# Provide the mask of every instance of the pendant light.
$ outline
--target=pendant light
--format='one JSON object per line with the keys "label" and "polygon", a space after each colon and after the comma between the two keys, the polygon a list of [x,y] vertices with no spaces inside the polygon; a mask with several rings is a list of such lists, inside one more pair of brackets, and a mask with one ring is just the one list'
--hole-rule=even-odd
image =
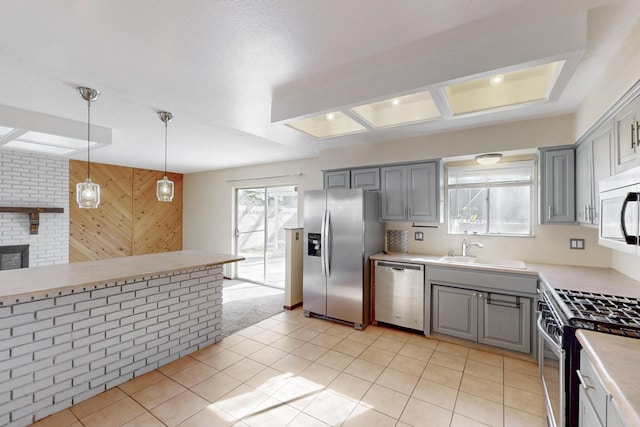
{"label": "pendant light", "polygon": [[173,117],[172,113],[164,111],[158,112],[159,119],[164,122],[165,126],[165,156],[164,179],[157,181],[156,194],[159,201],[167,202],[171,202],[173,198],[174,194],[174,183],[167,178],[167,124],[171,121]]}
{"label": "pendant light", "polygon": [[87,102],[88,117],[87,124],[87,179],[83,182],[76,185],[76,197],[79,208],[97,208],[100,202],[100,186],[92,181],[90,177],[90,134],[91,130],[90,119],[90,114],[91,102],[97,100],[100,94],[97,90],[86,87],[78,87],[77,89],[81,95]]}

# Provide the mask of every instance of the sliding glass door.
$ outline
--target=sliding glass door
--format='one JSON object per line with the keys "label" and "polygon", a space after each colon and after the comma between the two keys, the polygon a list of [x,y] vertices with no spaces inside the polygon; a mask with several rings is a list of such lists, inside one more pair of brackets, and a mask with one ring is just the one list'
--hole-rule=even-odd
{"label": "sliding glass door", "polygon": [[282,187],[267,187],[236,190],[236,250],[238,255],[244,257],[245,261],[238,263],[237,272],[237,278],[280,288],[284,288],[285,270],[285,229],[289,226],[295,226],[297,222],[297,186],[284,186]]}

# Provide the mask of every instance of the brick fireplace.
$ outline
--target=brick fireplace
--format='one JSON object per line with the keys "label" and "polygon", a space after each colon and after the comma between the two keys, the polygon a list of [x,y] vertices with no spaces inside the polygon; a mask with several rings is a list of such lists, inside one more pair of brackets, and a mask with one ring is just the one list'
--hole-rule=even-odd
{"label": "brick fireplace", "polygon": [[10,246],[0,246],[0,270],[5,270],[21,268],[27,268],[29,265],[29,245],[14,245]]}
{"label": "brick fireplace", "polygon": [[[60,157],[10,150],[0,149],[0,206],[41,207],[63,207],[65,212],[40,215],[38,234],[30,234],[30,217],[23,213],[0,212],[0,246],[28,246],[28,266],[32,267],[44,265],[67,263],[69,259],[69,194],[68,159]],[[14,265],[19,257],[22,266],[22,252],[20,256],[14,255],[4,259]]]}

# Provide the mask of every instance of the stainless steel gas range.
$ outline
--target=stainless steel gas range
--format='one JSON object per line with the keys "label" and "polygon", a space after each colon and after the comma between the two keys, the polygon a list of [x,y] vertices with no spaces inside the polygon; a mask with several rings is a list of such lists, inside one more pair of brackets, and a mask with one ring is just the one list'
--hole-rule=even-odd
{"label": "stainless steel gas range", "polygon": [[575,335],[576,329],[587,329],[605,333],[621,335],[640,339],[640,299],[596,293],[551,288],[542,281],[537,309],[538,315],[537,324],[539,335],[539,361],[547,408],[549,427],[570,427],[578,425],[578,394],[580,381],[576,372],[579,368],[579,357],[580,345]]}

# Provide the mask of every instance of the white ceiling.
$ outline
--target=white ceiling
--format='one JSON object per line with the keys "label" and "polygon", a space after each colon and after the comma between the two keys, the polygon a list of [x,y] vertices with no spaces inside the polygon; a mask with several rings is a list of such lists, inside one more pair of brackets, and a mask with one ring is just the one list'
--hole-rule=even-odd
{"label": "white ceiling", "polygon": [[[86,121],[86,104],[74,88],[83,84],[103,92],[92,108],[92,123],[112,130],[112,144],[91,152],[92,161],[161,170],[164,164],[164,126],[155,113],[163,109],[175,114],[169,126],[169,170],[184,173],[315,156],[322,149],[385,141],[459,128],[572,112],[640,18],[640,1],[632,0],[130,0],[3,0],[0,6],[0,105],[80,122]],[[419,90],[524,63],[534,63],[563,56],[579,59],[567,77],[566,87],[552,101],[510,110],[479,114],[317,141],[282,124],[288,119],[320,113]],[[72,158],[85,159],[87,153],[78,153]]]}

